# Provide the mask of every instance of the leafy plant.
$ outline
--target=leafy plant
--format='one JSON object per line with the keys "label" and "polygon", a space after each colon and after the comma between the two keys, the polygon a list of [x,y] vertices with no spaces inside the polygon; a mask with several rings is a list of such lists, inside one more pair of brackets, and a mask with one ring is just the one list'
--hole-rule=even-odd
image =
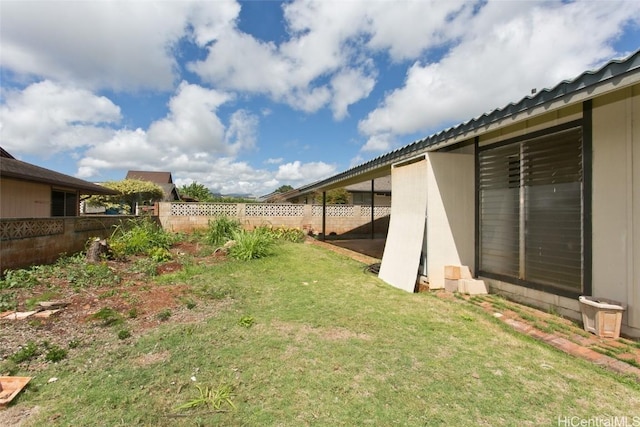
{"label": "leafy plant", "polygon": [[172,255],[170,251],[163,247],[155,247],[148,250],[147,253],[154,262],[159,263],[169,261],[172,259]]}
{"label": "leafy plant", "polygon": [[27,269],[19,269],[17,270],[6,270],[4,274],[4,279],[0,280],[0,289],[30,288],[38,284],[38,280],[31,270]]}
{"label": "leafy plant", "polygon": [[215,411],[220,411],[224,405],[229,405],[232,409],[236,409],[236,408],[232,400],[235,396],[232,387],[226,384],[222,384],[217,388],[213,388],[205,387],[204,389],[198,385],[195,385],[199,392],[199,396],[175,408],[178,410],[193,409],[201,406],[205,406]]}
{"label": "leafy plant", "polygon": [[9,357],[10,360],[17,364],[30,360],[38,356],[39,350],[37,344],[32,341],[30,341],[16,353]]}
{"label": "leafy plant", "polygon": [[164,230],[156,223],[150,219],[146,218],[138,218],[125,221],[116,226],[110,238],[110,245],[116,257],[123,258],[129,255],[142,254],[146,254],[153,249],[158,248],[163,248],[168,250],[174,242],[174,237],[169,233]]}
{"label": "leafy plant", "polygon": [[66,358],[67,354],[67,350],[66,350],[55,345],[46,345],[47,351],[45,354],[45,360],[52,362],[58,362]]}
{"label": "leafy plant", "polygon": [[164,309],[155,316],[161,321],[167,321],[171,316],[171,311],[168,309]]}
{"label": "leafy plant", "polygon": [[104,307],[95,313],[91,317],[92,319],[102,321],[101,326],[110,326],[120,324],[124,321],[119,313],[115,310],[108,307]]}
{"label": "leafy plant", "polygon": [[131,337],[131,333],[130,331],[126,329],[123,329],[118,331],[117,335],[120,340],[123,340],[128,338]]}
{"label": "leafy plant", "polygon": [[233,258],[245,261],[253,259],[265,257],[271,254],[274,241],[273,237],[270,234],[265,228],[258,228],[251,232],[244,230],[234,232],[233,240],[237,243],[229,248],[229,255]]}
{"label": "leafy plant", "polygon": [[0,312],[5,311],[11,310],[15,310],[18,304],[15,292],[2,292],[0,295]]}
{"label": "leafy plant", "polygon": [[235,233],[241,231],[241,225],[239,221],[225,216],[221,216],[208,221],[208,227],[205,234],[205,240],[210,244],[214,246],[221,246],[228,241],[232,239]]}
{"label": "leafy plant", "polygon": [[255,320],[252,316],[244,315],[246,316],[242,316],[238,322],[239,325],[246,328],[250,328],[255,322]]}

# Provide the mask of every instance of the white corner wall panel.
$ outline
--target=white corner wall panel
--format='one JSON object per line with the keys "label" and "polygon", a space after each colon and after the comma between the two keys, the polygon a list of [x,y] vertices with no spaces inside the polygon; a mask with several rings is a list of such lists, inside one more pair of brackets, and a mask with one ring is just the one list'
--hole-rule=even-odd
{"label": "white corner wall panel", "polygon": [[411,163],[392,166],[392,202],[390,223],[379,275],[381,279],[393,286],[408,292],[413,292],[415,288],[423,240],[427,199],[427,160],[421,160]]}

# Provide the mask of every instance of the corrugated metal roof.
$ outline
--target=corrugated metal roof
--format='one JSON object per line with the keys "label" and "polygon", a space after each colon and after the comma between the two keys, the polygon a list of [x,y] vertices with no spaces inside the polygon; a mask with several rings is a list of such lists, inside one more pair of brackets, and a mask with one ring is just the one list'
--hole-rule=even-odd
{"label": "corrugated metal roof", "polygon": [[583,90],[624,75],[640,71],[640,50],[624,59],[613,59],[596,71],[586,71],[574,79],[562,81],[551,89],[544,89],[531,96],[527,96],[515,103],[511,103],[502,108],[496,109],[475,118],[422,139],[385,154],[326,179],[298,188],[300,192],[316,191],[343,181],[415,156],[425,152],[431,147],[454,139],[459,136],[475,131],[498,121],[539,106],[547,104]]}

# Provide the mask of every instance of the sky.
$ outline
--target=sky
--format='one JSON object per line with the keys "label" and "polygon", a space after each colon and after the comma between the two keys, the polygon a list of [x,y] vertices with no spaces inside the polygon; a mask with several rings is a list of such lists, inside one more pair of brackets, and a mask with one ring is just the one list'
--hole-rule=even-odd
{"label": "sky", "polygon": [[220,194],[266,195],[283,185],[298,187],[331,176],[427,136],[522,99],[536,89],[548,88],[601,66],[612,59],[626,57],[640,48],[640,1],[515,1],[426,0],[192,1],[183,0],[73,1],[0,0],[0,145],[17,159],[93,182],[124,179],[128,170],[170,171],[177,186],[199,183]]}

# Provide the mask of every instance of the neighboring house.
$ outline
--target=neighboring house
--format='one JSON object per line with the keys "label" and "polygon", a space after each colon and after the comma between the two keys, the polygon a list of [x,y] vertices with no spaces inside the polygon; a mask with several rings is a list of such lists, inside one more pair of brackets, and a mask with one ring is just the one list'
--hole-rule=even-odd
{"label": "neighboring house", "polygon": [[164,198],[162,201],[168,202],[173,201],[180,200],[180,196],[177,187],[173,182],[171,172],[143,171],[130,171],[127,172],[126,179],[133,179],[152,182],[160,186],[164,192]]}
{"label": "neighboring house", "polygon": [[75,216],[79,215],[79,206],[82,195],[107,194],[118,194],[115,191],[80,179],[30,164],[16,159],[4,149],[0,148],[0,218],[33,218]]}
{"label": "neighboring house", "polygon": [[371,205],[373,196],[373,204],[376,206],[391,206],[391,176],[385,176],[387,177],[377,178],[373,181],[373,190],[372,187],[371,181],[366,181],[356,184],[348,185],[344,188],[349,194],[349,203],[355,205]]}
{"label": "neighboring house", "polygon": [[640,55],[640,51],[623,60],[614,60],[595,71],[586,72],[576,78],[465,122],[386,154],[328,179],[297,189],[302,193],[344,186],[391,174],[393,198],[389,232],[379,276],[396,287],[413,291],[418,270],[427,275],[431,289],[444,286],[444,265],[466,265],[495,292],[575,318],[581,316],[577,296],[590,295],[612,299],[626,306],[622,321],[622,333],[640,337]]}

